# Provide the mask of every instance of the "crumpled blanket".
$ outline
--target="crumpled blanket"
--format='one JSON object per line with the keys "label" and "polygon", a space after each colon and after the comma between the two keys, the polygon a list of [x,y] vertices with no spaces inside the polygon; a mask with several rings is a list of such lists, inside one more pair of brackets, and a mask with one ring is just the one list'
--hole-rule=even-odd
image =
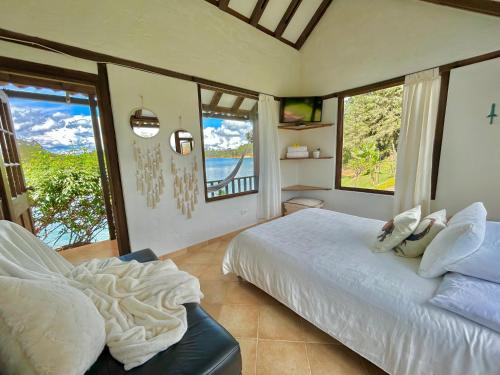
{"label": "crumpled blanket", "polygon": [[136,261],[124,262],[116,258],[104,260],[95,259],[76,266],[66,277],[72,280],[70,284],[78,288],[90,297],[105,320],[106,334],[106,342],[113,357],[124,364],[126,371],[144,363],[159,352],[178,342],[187,330],[187,314],[183,304],[192,302],[199,303],[202,296],[198,279],[185,272],[178,270],[177,266],[170,260],[149,262],[144,264]]}
{"label": "crumpled blanket", "polygon": [[74,266],[23,228],[10,222],[0,221],[0,275],[30,279],[46,279],[59,280],[83,291],[94,303],[105,320],[106,342],[113,357],[124,364],[124,368],[128,370],[143,364],[159,352],[178,342],[187,330],[187,314],[183,304],[188,303],[199,303],[202,296],[198,279],[185,272],[178,270],[177,266],[170,260],[140,263],[136,261],[124,262],[116,258],[101,260],[96,259]]}

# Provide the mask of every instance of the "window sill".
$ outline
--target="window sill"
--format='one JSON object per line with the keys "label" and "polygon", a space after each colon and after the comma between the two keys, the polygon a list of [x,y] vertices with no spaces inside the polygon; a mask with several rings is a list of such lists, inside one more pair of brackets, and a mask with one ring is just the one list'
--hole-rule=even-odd
{"label": "window sill", "polygon": [[380,190],[363,188],[345,187],[337,187],[334,189],[338,190],[349,191],[367,193],[385,195],[394,195],[394,191]]}
{"label": "window sill", "polygon": [[252,191],[247,191],[239,193],[234,194],[230,194],[218,196],[210,198],[206,196],[205,197],[205,202],[208,203],[221,200],[235,198],[247,195],[256,194],[258,193],[258,190],[250,190]]}

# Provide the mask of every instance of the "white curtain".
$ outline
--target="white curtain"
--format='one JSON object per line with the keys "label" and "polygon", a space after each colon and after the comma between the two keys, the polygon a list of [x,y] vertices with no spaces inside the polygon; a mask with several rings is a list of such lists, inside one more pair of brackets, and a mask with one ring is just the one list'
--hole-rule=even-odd
{"label": "white curtain", "polygon": [[397,160],[394,213],[397,214],[421,204],[422,215],[430,214],[431,192],[432,158],[441,80],[438,68],[406,76],[404,86],[402,120],[397,153]]}
{"label": "white curtain", "polygon": [[259,219],[267,220],[277,216],[281,215],[281,181],[278,136],[278,104],[272,96],[260,94],[258,106],[258,126],[259,170],[259,188],[257,214]]}

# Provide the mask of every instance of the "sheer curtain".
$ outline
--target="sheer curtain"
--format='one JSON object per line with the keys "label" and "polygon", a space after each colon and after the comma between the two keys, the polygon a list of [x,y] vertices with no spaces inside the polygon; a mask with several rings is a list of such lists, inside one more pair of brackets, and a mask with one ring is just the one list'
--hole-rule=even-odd
{"label": "sheer curtain", "polygon": [[439,73],[439,69],[433,69],[406,76],[404,86],[402,120],[397,153],[396,184],[394,202],[394,213],[397,214],[420,204],[422,209],[422,215],[430,214],[432,163],[432,157],[441,79]]}
{"label": "sheer curtain", "polygon": [[281,181],[278,136],[278,105],[272,96],[261,94],[259,96],[258,110],[259,170],[259,188],[257,212],[258,218],[266,220],[281,215]]}

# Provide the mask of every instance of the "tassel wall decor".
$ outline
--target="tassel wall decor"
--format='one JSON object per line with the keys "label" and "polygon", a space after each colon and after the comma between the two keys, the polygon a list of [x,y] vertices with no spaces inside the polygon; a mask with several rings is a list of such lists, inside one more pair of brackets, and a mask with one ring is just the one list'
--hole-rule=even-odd
{"label": "tassel wall decor", "polygon": [[152,148],[141,148],[134,140],[134,157],[136,164],[136,181],[137,191],[146,198],[147,207],[155,209],[159,202],[164,191],[165,183],[162,166],[163,160],[161,153],[160,144],[158,144]]}
{"label": "tassel wall decor", "polygon": [[199,193],[198,180],[197,176],[198,168],[196,160],[193,163],[191,171],[187,171],[186,167],[182,169],[176,167],[172,156],[171,163],[171,171],[173,178],[173,189],[174,199],[176,200],[177,208],[181,213],[187,217],[187,219],[191,219],[193,211],[195,210],[195,205],[199,202],[197,197]]}

